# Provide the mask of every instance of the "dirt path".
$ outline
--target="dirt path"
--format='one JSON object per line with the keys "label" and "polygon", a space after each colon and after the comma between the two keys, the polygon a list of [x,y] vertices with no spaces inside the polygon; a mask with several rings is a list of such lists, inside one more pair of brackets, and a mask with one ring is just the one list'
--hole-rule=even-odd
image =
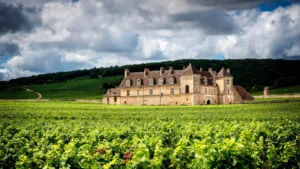
{"label": "dirt path", "polygon": [[33,92],[37,94],[38,96],[37,100],[41,99],[42,97],[41,93],[37,92],[36,92],[33,90],[25,87],[23,88],[29,92]]}

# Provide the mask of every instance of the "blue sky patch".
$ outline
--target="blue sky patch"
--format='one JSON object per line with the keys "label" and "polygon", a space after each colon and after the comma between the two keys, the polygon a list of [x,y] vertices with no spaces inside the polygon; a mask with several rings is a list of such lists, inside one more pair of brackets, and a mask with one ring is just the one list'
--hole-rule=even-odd
{"label": "blue sky patch", "polygon": [[273,11],[279,7],[286,7],[292,5],[292,3],[286,0],[278,0],[280,1],[275,1],[268,3],[263,3],[259,5],[260,12],[261,11]]}

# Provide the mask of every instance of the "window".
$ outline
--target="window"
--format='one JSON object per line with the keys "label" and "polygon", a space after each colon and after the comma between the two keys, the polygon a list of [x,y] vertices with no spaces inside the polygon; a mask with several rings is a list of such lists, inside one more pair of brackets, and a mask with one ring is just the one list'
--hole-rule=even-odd
{"label": "window", "polygon": [[185,93],[189,93],[189,86],[187,84],[185,87]]}
{"label": "window", "polygon": [[149,85],[154,85],[154,80],[155,79],[151,78],[149,80]]}
{"label": "window", "polygon": [[170,94],[173,95],[174,95],[174,88],[171,88],[170,90]]}
{"label": "window", "polygon": [[198,87],[196,87],[196,92],[198,92]]}
{"label": "window", "polygon": [[229,78],[228,80],[227,78],[227,84],[231,83],[230,82]]}
{"label": "window", "polygon": [[153,89],[149,89],[149,95],[153,95]]}
{"label": "window", "polygon": [[118,97],[114,96],[114,102],[117,102],[117,98]]}
{"label": "window", "polygon": [[205,94],[207,94],[207,88],[205,88]]}
{"label": "window", "polygon": [[130,85],[130,80],[126,80],[126,87],[129,87]]}
{"label": "window", "polygon": [[181,94],[181,88],[179,88],[179,94]]}
{"label": "window", "polygon": [[204,85],[207,85],[207,77],[204,77]]}
{"label": "window", "polygon": [[127,90],[126,93],[127,96],[130,96],[130,90]]}
{"label": "window", "polygon": [[107,105],[109,102],[109,97],[107,97]]}
{"label": "window", "polygon": [[131,83],[130,84],[130,80],[126,80],[126,87],[129,87]]}
{"label": "window", "polygon": [[139,96],[139,90],[137,90],[137,96]]}
{"label": "window", "polygon": [[136,84],[137,86],[141,86],[141,80],[139,79],[137,79]]}
{"label": "window", "polygon": [[214,94],[216,94],[216,89],[214,89]]}
{"label": "window", "polygon": [[164,79],[163,78],[159,78],[159,85],[163,85],[164,83]]}
{"label": "window", "polygon": [[175,78],[171,77],[169,79],[169,84],[174,84],[174,79]]}
{"label": "window", "polygon": [[228,96],[230,93],[228,88],[228,90]]}

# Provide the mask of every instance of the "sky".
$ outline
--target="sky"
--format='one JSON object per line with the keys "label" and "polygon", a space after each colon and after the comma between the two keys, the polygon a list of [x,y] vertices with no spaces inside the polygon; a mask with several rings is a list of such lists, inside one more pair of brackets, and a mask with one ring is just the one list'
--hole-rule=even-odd
{"label": "sky", "polygon": [[215,0],[211,1],[203,0],[75,0],[0,0],[0,80],[8,80],[20,77],[45,73],[121,65],[182,59],[239,59],[250,58],[263,59],[267,58],[296,60],[300,60],[300,1],[296,0]]}

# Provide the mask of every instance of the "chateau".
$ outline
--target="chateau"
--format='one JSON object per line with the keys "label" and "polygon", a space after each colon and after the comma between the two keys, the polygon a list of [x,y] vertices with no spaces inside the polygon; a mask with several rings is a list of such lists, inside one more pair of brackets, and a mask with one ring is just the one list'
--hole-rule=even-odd
{"label": "chateau", "polygon": [[206,71],[203,71],[201,67],[198,69],[194,68],[190,63],[187,67],[182,70],[175,70],[171,67],[166,71],[162,66],[159,71],[151,71],[146,67],[143,72],[130,72],[129,69],[125,69],[124,74],[124,78],[118,88],[109,89],[103,98],[103,104],[117,104],[140,105],[188,105],[211,104],[233,104],[246,102],[254,99],[243,87],[239,86],[233,85],[233,78],[230,74],[230,69],[222,68],[218,73],[210,68]]}

